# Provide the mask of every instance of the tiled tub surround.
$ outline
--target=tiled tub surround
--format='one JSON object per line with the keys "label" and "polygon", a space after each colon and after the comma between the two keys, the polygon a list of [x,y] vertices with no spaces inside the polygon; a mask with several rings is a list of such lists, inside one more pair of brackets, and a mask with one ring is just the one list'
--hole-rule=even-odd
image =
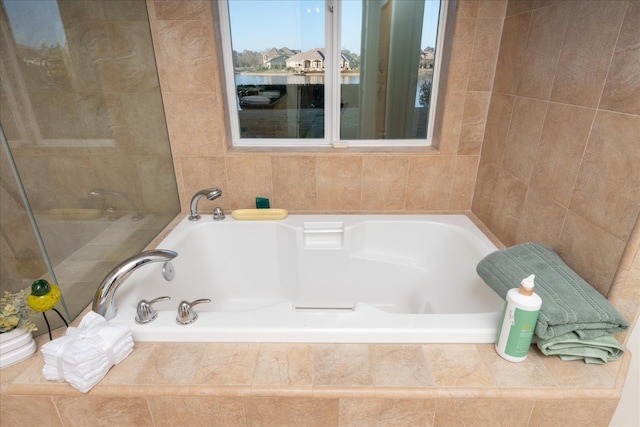
{"label": "tiled tub surround", "polygon": [[[485,425],[539,426],[554,425],[573,426],[582,425],[607,426],[614,412],[623,386],[631,355],[605,365],[589,365],[582,362],[564,362],[532,350],[524,363],[513,363],[500,359],[491,344],[292,344],[267,343],[137,343],[134,352],[118,366],[112,368],[104,380],[85,395],[65,383],[47,382],[42,376],[43,357],[39,352],[32,358],[1,371],[2,392],[0,417],[3,426],[59,426],[86,426],[90,419],[92,425],[143,426],[211,425],[331,426]],[[46,337],[38,337],[40,346]]]}

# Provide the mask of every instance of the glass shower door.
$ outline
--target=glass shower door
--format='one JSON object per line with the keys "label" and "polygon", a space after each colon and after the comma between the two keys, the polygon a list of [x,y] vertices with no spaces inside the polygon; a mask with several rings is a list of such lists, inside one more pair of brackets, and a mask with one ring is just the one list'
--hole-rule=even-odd
{"label": "glass shower door", "polygon": [[0,192],[2,199],[2,250],[1,291],[23,289],[39,278],[48,276],[45,259],[49,258],[72,320],[90,303],[101,280],[117,263],[143,249],[180,210],[145,0],[46,0],[30,1],[0,0],[0,121],[47,253],[39,250],[33,233],[24,222],[25,207],[16,196],[14,178],[3,171]]}

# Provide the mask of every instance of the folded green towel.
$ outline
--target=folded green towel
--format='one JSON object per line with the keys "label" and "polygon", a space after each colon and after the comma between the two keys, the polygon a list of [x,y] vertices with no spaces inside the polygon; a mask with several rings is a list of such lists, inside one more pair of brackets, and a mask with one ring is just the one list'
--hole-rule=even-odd
{"label": "folded green towel", "polygon": [[535,292],[542,298],[542,305],[534,333],[541,339],[547,339],[573,332],[581,339],[590,339],[626,330],[629,325],[627,320],[611,305],[609,301],[569,267],[562,260],[551,248],[535,243],[526,243],[491,253],[481,260],[476,269],[481,278],[504,299],[509,289],[519,286],[522,279],[531,274],[535,274]]}
{"label": "folded green towel", "polygon": [[624,347],[613,337],[609,335],[591,339],[580,339],[575,332],[566,334],[546,340],[541,340],[537,342],[538,348],[546,355],[557,355],[563,360],[567,361],[584,359],[585,363],[596,364],[602,364],[619,359],[624,354]]}

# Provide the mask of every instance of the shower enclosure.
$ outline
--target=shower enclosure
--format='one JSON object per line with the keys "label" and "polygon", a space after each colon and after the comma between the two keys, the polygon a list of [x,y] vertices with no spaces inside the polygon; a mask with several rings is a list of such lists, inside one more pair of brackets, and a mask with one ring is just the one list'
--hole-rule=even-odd
{"label": "shower enclosure", "polygon": [[[119,262],[143,249],[180,210],[176,183],[159,85],[145,0],[44,0],[30,1],[0,0],[0,132],[3,147],[0,154],[0,293],[28,288],[35,279],[44,278],[58,284],[62,288],[63,299],[57,309],[71,321],[89,304],[102,278]],[[46,326],[40,316],[35,318],[40,333],[46,332]],[[62,320],[48,315],[53,327],[62,325]]]}

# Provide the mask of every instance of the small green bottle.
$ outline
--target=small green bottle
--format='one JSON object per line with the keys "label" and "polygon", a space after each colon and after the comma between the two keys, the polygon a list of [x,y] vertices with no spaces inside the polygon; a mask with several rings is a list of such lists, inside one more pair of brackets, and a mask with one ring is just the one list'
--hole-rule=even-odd
{"label": "small green bottle", "polygon": [[503,314],[502,324],[499,330],[495,345],[497,353],[506,360],[513,362],[520,362],[526,359],[534,333],[538,316],[542,303],[541,298],[533,291],[535,284],[535,275],[531,274],[528,278],[523,279],[519,288],[510,289],[507,294]]}

